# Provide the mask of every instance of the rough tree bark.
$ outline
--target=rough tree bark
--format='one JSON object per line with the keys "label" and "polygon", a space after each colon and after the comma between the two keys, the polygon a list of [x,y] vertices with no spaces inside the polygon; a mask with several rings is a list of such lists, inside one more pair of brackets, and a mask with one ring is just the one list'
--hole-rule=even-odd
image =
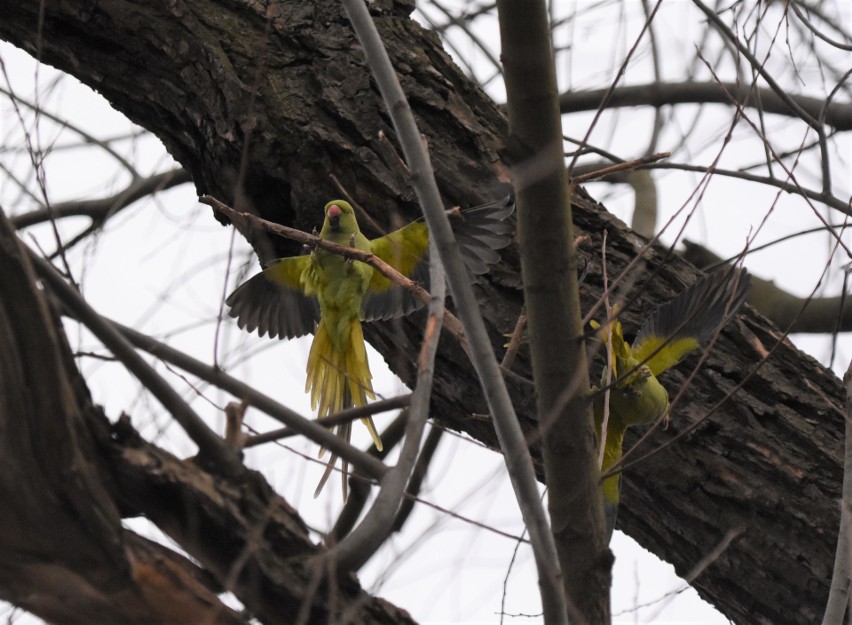
{"label": "rough tree bark", "polygon": [[[282,223],[308,229],[316,224],[324,198],[340,195],[335,179],[386,228],[399,212],[407,220],[416,214],[413,195],[393,148],[393,133],[342,9],[335,0],[263,2],[200,0],[147,3],[116,0],[47,3],[41,27],[37,19],[40,4],[1,0],[0,36],[98,89],[118,109],[159,136],[172,154],[190,171],[198,189]],[[725,329],[703,369],[674,408],[670,428],[654,432],[642,452],[676,438],[741,381],[743,388],[679,442],[626,471],[620,527],[685,575],[710,554],[717,556],[693,582],[700,594],[736,622],[787,624],[817,621],[827,594],[839,514],[842,438],[842,385],[834,375],[781,339],[778,331],[750,309]],[[408,19],[412,5],[388,0],[370,4],[430,148],[439,183],[448,203],[472,204],[499,195],[506,176],[498,155],[507,125],[498,108],[449,61],[436,38]],[[445,340],[438,361],[433,415],[440,422],[496,447],[496,439],[462,350]],[[593,240],[583,251],[591,267],[582,292],[586,311],[600,294],[599,244],[603,228],[608,229],[609,276],[615,276],[640,250],[644,242],[580,192],[575,197],[575,226]],[[634,287],[622,321],[629,332],[653,307],[696,279],[696,268],[655,246],[628,278]],[[514,325],[521,303],[516,255],[512,249],[480,288],[483,313],[493,330],[495,350]],[[129,479],[117,458],[135,448],[118,435],[104,460],[106,472],[126,486],[123,513],[161,514],[159,498],[147,496],[158,476],[151,466],[137,467],[139,478]],[[414,346],[422,327],[416,320],[369,326],[367,336],[404,380],[412,380]],[[522,352],[509,379],[523,427],[534,433],[535,405],[526,355]],[[251,235],[261,256],[295,251],[285,242]],[[169,488],[183,488],[205,478],[190,471],[167,480]],[[670,389],[678,389],[695,357],[664,378]],[[220,553],[224,560],[198,558],[219,575],[238,549]],[[300,553],[309,547],[298,541],[278,547]],[[15,599],[7,580],[0,579],[0,595]]]}

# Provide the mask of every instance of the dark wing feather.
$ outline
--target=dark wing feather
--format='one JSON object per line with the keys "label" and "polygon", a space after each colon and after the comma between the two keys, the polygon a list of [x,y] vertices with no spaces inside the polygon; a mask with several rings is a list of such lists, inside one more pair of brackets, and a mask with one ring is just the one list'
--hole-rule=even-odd
{"label": "dark wing feather", "polygon": [[[366,294],[362,302],[362,319],[366,321],[387,320],[405,316],[423,307],[423,303],[408,290],[393,284],[390,288],[380,291],[370,292]],[[422,261],[417,263],[410,278],[418,283],[428,285],[429,281],[428,259],[426,263]]]}
{"label": "dark wing feather", "polygon": [[[511,195],[497,201],[465,209],[447,211],[465,265],[473,276],[482,275],[501,259],[498,250],[508,247],[515,229],[507,220],[516,207]],[[392,319],[408,314],[422,307],[422,303],[408,291],[394,284],[385,289],[372,288],[364,299],[362,307],[362,318],[367,321]],[[429,282],[428,259],[428,249],[424,248],[413,268],[399,269],[415,281],[427,286]],[[421,219],[405,228],[415,229],[424,227]],[[391,239],[404,228],[372,243]],[[390,253],[380,254],[388,262]],[[385,247],[379,245],[374,247],[374,252]]]}
{"label": "dark wing feather", "polygon": [[728,269],[707,276],[683,292],[670,302],[658,308],[644,324],[633,342],[631,350],[634,357],[641,361],[651,357],[647,364],[656,375],[672,366],[690,351],[713,336],[717,330],[730,320],[744,302],[750,288],[750,277],[744,269]]}
{"label": "dark wing feather", "polygon": [[303,269],[310,260],[309,256],[300,256],[280,259],[276,260],[262,272],[249,279],[228,296],[226,303],[230,309],[228,314],[237,320],[238,326],[249,332],[257,331],[260,336],[269,335],[270,338],[293,338],[314,332],[315,327],[320,318],[320,311],[317,299],[305,296],[300,286],[299,278]]}

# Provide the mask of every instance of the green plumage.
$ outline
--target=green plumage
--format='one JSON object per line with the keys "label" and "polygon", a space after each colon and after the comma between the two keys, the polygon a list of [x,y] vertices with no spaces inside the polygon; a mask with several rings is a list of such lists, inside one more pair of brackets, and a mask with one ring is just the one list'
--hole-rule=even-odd
{"label": "green plumage", "polygon": [[[623,337],[621,323],[616,319],[611,322],[609,331],[600,330],[611,354],[613,385],[610,390],[601,472],[605,472],[622,459],[624,432],[631,426],[651,423],[663,416],[669,406],[668,392],[656,377],[677,364],[690,352],[712,337],[736,312],[745,300],[750,284],[749,277],[744,270],[727,270],[705,277],[673,300],[657,309],[643,325],[632,344],[628,344]],[[602,487],[609,535],[613,532],[620,495],[620,472],[603,480]],[[601,440],[605,409],[603,392],[597,392],[594,401],[595,421],[598,439]]]}
{"label": "green plumage", "polygon": [[[234,291],[226,301],[239,326],[272,337],[290,338],[315,333],[307,365],[306,392],[310,392],[312,408],[322,417],[350,407],[364,405],[374,396],[361,322],[396,318],[418,309],[423,304],[368,265],[317,247],[310,255],[277,259]],[[353,207],[343,200],[335,200],[325,205],[325,219],[319,237],[332,242],[372,253],[406,276],[423,281],[428,278],[429,233],[425,223],[418,221],[380,238],[369,240],[360,232]],[[498,251],[511,241],[512,227],[505,221],[515,208],[508,198],[503,201],[451,213],[454,233],[467,266],[473,275],[483,274],[499,257]],[[377,448],[382,449],[381,441],[370,418],[361,420],[367,426]],[[337,458],[332,456],[317,490],[318,495],[330,473]],[[348,423],[337,427],[337,433],[348,440],[351,427]],[[344,463],[344,495],[346,499],[346,467]]]}

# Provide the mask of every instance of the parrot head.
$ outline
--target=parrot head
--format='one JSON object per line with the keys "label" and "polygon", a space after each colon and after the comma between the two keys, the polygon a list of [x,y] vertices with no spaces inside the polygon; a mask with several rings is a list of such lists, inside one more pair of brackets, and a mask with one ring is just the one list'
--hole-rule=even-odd
{"label": "parrot head", "polygon": [[348,202],[341,200],[334,200],[326,204],[324,209],[325,213],[325,221],[323,227],[323,233],[330,233],[350,235],[358,232],[358,226],[353,207]]}

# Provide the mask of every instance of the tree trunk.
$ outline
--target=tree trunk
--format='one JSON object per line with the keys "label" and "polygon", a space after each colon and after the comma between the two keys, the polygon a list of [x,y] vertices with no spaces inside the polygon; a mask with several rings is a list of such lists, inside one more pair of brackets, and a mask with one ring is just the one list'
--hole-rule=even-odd
{"label": "tree trunk", "polygon": [[[342,194],[335,180],[384,227],[417,215],[414,197],[394,147],[393,132],[341,6],[334,0],[294,0],[270,5],[252,1],[136,2],[104,0],[46,3],[43,26],[38,28],[39,3],[1,0],[0,36],[98,89],[117,108],[161,138],[171,153],[191,172],[197,188],[271,220],[309,230],[318,223],[325,199]],[[653,432],[639,454],[676,439],[741,382],[743,387],[696,428],[667,449],[626,470],[620,527],[685,575],[711,554],[714,558],[693,582],[700,594],[736,622],[785,624],[817,621],[827,594],[839,517],[843,386],[833,374],[794,348],[760,316],[748,309],[725,329],[705,364],[673,409],[670,427]],[[504,194],[506,176],[498,155],[507,125],[499,109],[449,61],[437,38],[407,18],[412,5],[384,0],[370,5],[431,151],[439,184],[449,204],[472,204]],[[456,343],[443,341],[437,365],[433,416],[495,448],[497,442],[469,363]],[[645,243],[583,194],[574,197],[575,228],[593,240],[580,251],[591,267],[583,287],[583,310],[588,310],[601,293],[600,238],[608,229],[608,275],[617,276]],[[633,287],[622,320],[629,334],[651,310],[697,278],[695,267],[654,246],[626,279]],[[503,261],[482,283],[479,292],[496,351],[514,326],[521,304],[517,252],[508,248]],[[404,380],[412,381],[414,347],[422,328],[417,317],[396,323],[370,324],[366,336]],[[104,470],[129,488],[121,502],[172,527],[149,490],[162,476],[129,467],[118,439]],[[508,379],[524,429],[535,432],[535,404],[527,353],[521,352]],[[240,551],[232,547],[214,557],[196,553],[190,535],[183,546],[220,577]],[[286,242],[249,234],[261,257],[297,252]],[[693,357],[663,378],[674,396],[698,358]],[[188,471],[171,488],[192,488],[193,480],[209,479]],[[300,554],[313,549],[300,539],[276,547]],[[288,570],[288,575],[302,576],[290,591],[307,588],[309,571]],[[0,583],[0,595],[17,600],[7,583]],[[268,574],[271,591],[286,579]],[[275,500],[272,494],[258,491],[259,502]]]}

